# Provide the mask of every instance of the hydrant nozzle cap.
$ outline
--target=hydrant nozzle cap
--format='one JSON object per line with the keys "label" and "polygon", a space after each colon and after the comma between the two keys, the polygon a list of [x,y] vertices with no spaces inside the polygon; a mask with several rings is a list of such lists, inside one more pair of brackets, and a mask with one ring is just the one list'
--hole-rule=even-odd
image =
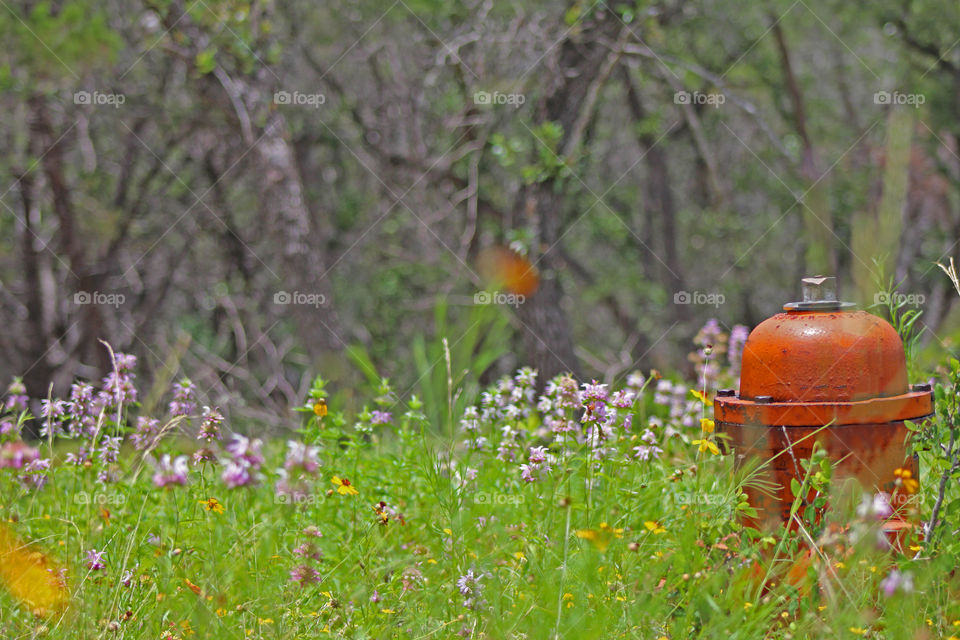
{"label": "hydrant nozzle cap", "polygon": [[836,277],[818,275],[811,277],[802,278],[802,301],[787,304],[784,308],[788,310],[806,311],[813,310],[820,310],[825,311],[836,310],[853,307],[854,303],[838,301]]}
{"label": "hydrant nozzle cap", "polygon": [[803,302],[832,301],[837,301],[836,278],[825,276],[815,276],[802,279]]}

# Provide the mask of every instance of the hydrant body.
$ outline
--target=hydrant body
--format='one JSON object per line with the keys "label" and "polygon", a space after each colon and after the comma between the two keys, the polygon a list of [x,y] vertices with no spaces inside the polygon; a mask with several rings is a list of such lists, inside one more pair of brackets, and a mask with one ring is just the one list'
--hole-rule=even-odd
{"label": "hydrant body", "polygon": [[909,470],[915,479],[919,476],[915,457],[907,455],[908,430],[904,420],[922,420],[933,412],[932,394],[929,385],[908,386],[905,356],[901,339],[890,324],[866,312],[850,310],[851,304],[836,301],[832,278],[805,278],[804,301],[785,305],[784,311],[762,322],[750,334],[743,349],[740,391],[721,390],[713,403],[718,431],[728,434],[739,465],[755,458],[760,464],[758,478],[767,481],[748,483],[745,490],[758,515],[749,524],[767,529],[787,520],[794,501],[790,479],[803,481],[805,473],[800,460],[809,458],[817,441],[835,465],[834,481],[856,479],[865,491],[893,491],[897,468]]}

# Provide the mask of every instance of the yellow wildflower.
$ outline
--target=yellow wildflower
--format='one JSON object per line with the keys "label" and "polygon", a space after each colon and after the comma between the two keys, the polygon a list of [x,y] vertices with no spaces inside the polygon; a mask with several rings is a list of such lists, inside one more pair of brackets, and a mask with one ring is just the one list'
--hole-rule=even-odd
{"label": "yellow wildflower", "polygon": [[342,479],[337,476],[332,476],[331,482],[337,487],[336,491],[342,495],[358,495],[358,492],[348,479],[344,478]]}
{"label": "yellow wildflower", "polygon": [[692,444],[699,446],[699,452],[704,452],[708,451],[714,455],[719,455],[720,452],[719,449],[715,443],[707,439],[692,440]]}
{"label": "yellow wildflower", "polygon": [[225,510],[224,506],[219,501],[219,500],[211,496],[209,499],[197,501],[202,505],[203,505],[206,511],[212,511],[218,514],[223,514]]}

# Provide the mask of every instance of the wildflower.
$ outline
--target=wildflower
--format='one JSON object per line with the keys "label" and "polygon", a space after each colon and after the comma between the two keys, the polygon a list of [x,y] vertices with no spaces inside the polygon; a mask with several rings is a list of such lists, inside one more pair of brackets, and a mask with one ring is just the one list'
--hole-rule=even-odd
{"label": "wildflower", "polygon": [[639,392],[644,387],[646,380],[642,373],[638,371],[634,371],[627,376],[626,382],[626,386],[635,392]]}
{"label": "wildflower", "polygon": [[649,531],[656,535],[666,533],[666,529],[656,521],[644,521],[644,527]]}
{"label": "wildflower", "polygon": [[398,512],[384,501],[380,501],[373,506],[373,509],[380,525],[385,526],[389,523],[390,519],[394,519],[402,525],[405,525],[405,518],[403,514]]}
{"label": "wildflower", "polygon": [[302,530],[302,533],[307,536],[314,537],[323,537],[323,535],[317,526],[311,525]]}
{"label": "wildflower", "polygon": [[333,476],[330,481],[337,487],[336,490],[340,495],[358,495],[358,492],[348,479],[335,476]]}
{"label": "wildflower", "polygon": [[654,446],[637,445],[633,450],[635,451],[634,458],[643,461],[647,461],[651,459],[657,459],[664,452],[661,448]]}
{"label": "wildflower", "polygon": [[122,437],[105,436],[101,442],[101,446],[97,452],[100,462],[106,464],[117,462],[119,451],[122,441]]}
{"label": "wildflower", "polygon": [[185,378],[173,384],[173,398],[168,406],[169,413],[173,416],[189,416],[196,412],[197,407],[196,400],[196,387],[189,379]]}
{"label": "wildflower", "polygon": [[121,578],[121,584],[125,587],[130,587],[132,583],[133,577],[133,570],[127,569],[122,573]]}
{"label": "wildflower", "polygon": [[40,490],[47,482],[47,472],[50,466],[50,459],[35,459],[23,466],[23,473],[19,478],[23,484],[29,488]]}
{"label": "wildflower", "polygon": [[7,468],[20,469],[31,462],[39,458],[39,451],[26,445],[23,441],[5,442],[0,448],[0,468]]}
{"label": "wildflower", "polygon": [[576,530],[576,537],[587,540],[600,552],[605,552],[614,538],[622,538],[623,529],[613,529],[607,522],[602,522],[598,529],[594,529]]}
{"label": "wildflower", "polygon": [[582,395],[582,402],[585,404],[592,400],[603,402],[607,400],[608,397],[607,384],[599,384],[595,379],[590,383],[584,383],[582,386],[583,390]]}
{"label": "wildflower", "polygon": [[735,376],[739,374],[742,353],[744,346],[749,334],[749,328],[743,325],[735,325],[730,332],[728,348],[728,359],[731,373]]}
{"label": "wildflower", "polygon": [[106,566],[104,558],[105,552],[99,552],[95,549],[90,549],[86,555],[85,565],[92,571],[96,571],[103,570]]}
{"label": "wildflower", "polygon": [[224,419],[221,413],[216,408],[204,407],[203,417],[197,438],[209,442],[220,439],[220,429]]}
{"label": "wildflower", "polygon": [[111,407],[136,402],[138,394],[134,383],[135,375],[131,372],[136,365],[136,356],[118,352],[114,354],[114,362],[115,370],[109,372],[102,382],[102,390],[98,395],[97,402],[92,405],[93,410],[99,413],[100,408],[95,408],[97,404],[102,408]]}
{"label": "wildflower", "polygon": [[370,602],[375,603],[379,603],[381,600],[381,596],[377,590],[375,589],[370,597]]}
{"label": "wildflower", "polygon": [[264,460],[261,453],[262,443],[261,439],[251,439],[239,434],[235,433],[224,449],[233,457],[235,461],[242,461],[254,468],[259,468]]}
{"label": "wildflower", "polygon": [[895,483],[898,487],[902,486],[907,493],[912,494],[916,492],[919,487],[919,483],[917,480],[913,479],[911,470],[902,468],[897,468],[894,473],[896,479]]}
{"label": "wildflower", "polygon": [[390,413],[378,410],[371,411],[371,424],[376,425],[381,425],[390,423],[392,417]]}
{"label": "wildflower", "polygon": [[255,485],[257,481],[255,474],[251,472],[253,470],[251,466],[242,460],[234,461],[232,460],[225,463],[221,478],[227,488],[235,488]]}
{"label": "wildflower", "polygon": [[714,455],[718,455],[720,453],[719,449],[715,443],[708,439],[700,439],[698,440],[693,440],[691,444],[699,445],[698,449],[700,453],[708,451]]}
{"label": "wildflower", "polygon": [[712,405],[710,401],[704,393],[700,391],[695,389],[691,389],[690,394],[704,405],[708,406]]}
{"label": "wildflower", "polygon": [[483,574],[478,574],[471,568],[464,574],[459,577],[456,583],[457,588],[459,592],[464,598],[464,606],[468,609],[478,609],[483,605],[482,594],[483,587],[480,581],[484,576]]}
{"label": "wildflower", "polygon": [[217,463],[217,455],[215,449],[208,447],[202,447],[194,452],[192,456],[193,464],[198,465],[205,463],[210,463],[214,464]]}
{"label": "wildflower", "polygon": [[224,506],[219,501],[219,500],[211,496],[209,499],[197,501],[202,505],[203,505],[206,511],[212,511],[217,514],[223,514],[225,510]]}
{"label": "wildflower", "polygon": [[136,428],[130,439],[135,449],[139,450],[143,450],[153,445],[160,432],[160,425],[159,420],[143,416],[137,418]]}
{"label": "wildflower", "polygon": [[654,399],[654,403],[660,405],[670,405],[673,388],[672,384],[669,380],[663,379],[659,379],[655,388]]}
{"label": "wildflower", "polygon": [[635,393],[627,389],[622,389],[615,392],[612,396],[610,402],[612,405],[619,409],[630,409],[633,405],[635,398]]}
{"label": "wildflower", "polygon": [[285,469],[292,471],[296,469],[300,469],[307,473],[313,473],[320,467],[318,457],[319,447],[313,446],[308,446],[300,442],[292,441],[288,441],[288,448],[284,464]]}
{"label": "wildflower", "polygon": [[857,515],[862,518],[872,518],[876,520],[885,520],[893,514],[893,508],[891,504],[889,494],[882,492],[872,495],[864,493],[861,503],[857,508]]}
{"label": "wildflower", "polygon": [[892,597],[898,591],[905,593],[909,593],[913,591],[913,580],[911,572],[904,572],[894,569],[890,573],[881,583],[881,589],[887,597]]}
{"label": "wildflower", "polygon": [[187,481],[188,468],[187,461],[187,457],[182,455],[173,460],[169,454],[164,454],[159,463],[155,463],[156,471],[153,477],[153,482],[157,488],[162,488],[171,485],[185,485]]}
{"label": "wildflower", "polygon": [[326,401],[324,398],[320,398],[312,405],[312,409],[314,413],[317,417],[324,417],[327,415],[328,409]]}
{"label": "wildflower", "polygon": [[290,580],[304,586],[310,584],[319,583],[321,580],[320,575],[316,568],[306,564],[299,564],[290,571]]}
{"label": "wildflower", "polygon": [[27,411],[28,399],[26,392],[26,388],[21,378],[14,378],[7,390],[8,396],[5,403],[6,409],[12,412],[23,411]]}
{"label": "wildflower", "polygon": [[55,399],[51,400],[43,399],[40,404],[41,406],[40,416],[43,418],[53,420],[62,418],[65,414],[66,410],[66,404],[63,400]]}
{"label": "wildflower", "polygon": [[316,561],[320,561],[322,555],[320,551],[316,548],[314,544],[310,542],[306,542],[293,549],[293,554],[300,556],[306,559],[311,559]]}
{"label": "wildflower", "polygon": [[715,424],[714,420],[707,418],[701,418],[700,423],[701,431],[708,434],[713,433],[715,429]]}

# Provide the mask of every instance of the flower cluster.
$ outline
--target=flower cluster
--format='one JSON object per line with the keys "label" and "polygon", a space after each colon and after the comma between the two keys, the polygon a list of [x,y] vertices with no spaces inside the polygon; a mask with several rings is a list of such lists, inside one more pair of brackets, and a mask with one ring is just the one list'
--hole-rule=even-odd
{"label": "flower cluster", "polygon": [[319,458],[319,447],[305,444],[301,442],[290,440],[287,444],[287,451],[283,468],[278,471],[280,478],[275,485],[275,489],[278,495],[292,498],[296,503],[309,495],[309,480],[316,474],[320,467]]}
{"label": "flower cluster", "polygon": [[295,566],[290,570],[290,581],[296,583],[302,587],[321,582],[320,571],[316,568],[322,560],[322,554],[313,538],[323,537],[320,531],[316,526],[311,526],[304,529],[301,534],[308,539],[293,549],[292,554],[297,558]]}
{"label": "flower cluster", "polygon": [[220,478],[228,488],[234,488],[253,485],[257,483],[260,468],[264,461],[261,450],[263,442],[259,439],[252,439],[235,433],[225,448],[227,455],[223,460],[223,470]]}

